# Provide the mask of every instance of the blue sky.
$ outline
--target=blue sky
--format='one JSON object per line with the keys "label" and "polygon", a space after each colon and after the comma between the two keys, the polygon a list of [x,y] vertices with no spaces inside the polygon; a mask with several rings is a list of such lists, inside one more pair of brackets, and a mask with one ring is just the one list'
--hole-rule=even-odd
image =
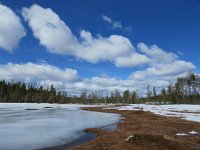
{"label": "blue sky", "polygon": [[[148,83],[159,88],[167,86],[169,80],[174,81],[178,76],[182,76],[189,70],[193,70],[199,73],[200,37],[200,2],[197,0],[130,0],[123,1],[119,0],[88,0],[84,1],[78,0],[59,1],[55,0],[34,0],[22,0],[18,1],[8,0],[0,0],[0,17],[0,21],[4,23],[0,27],[0,71],[2,72],[1,79],[12,80],[19,80],[47,86],[53,83],[57,88],[69,91],[94,90],[109,91],[116,88],[122,90],[128,89],[135,90],[141,90],[145,88]],[[68,74],[65,78],[66,73]]]}

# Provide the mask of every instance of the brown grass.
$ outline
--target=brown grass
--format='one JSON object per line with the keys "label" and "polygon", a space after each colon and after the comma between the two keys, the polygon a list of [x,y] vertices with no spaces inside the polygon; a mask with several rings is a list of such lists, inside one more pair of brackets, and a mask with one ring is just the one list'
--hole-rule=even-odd
{"label": "brown grass", "polygon": [[[117,130],[113,131],[107,131],[99,129],[92,128],[84,130],[87,132],[93,132],[98,136],[92,141],[73,148],[73,150],[200,150],[200,137],[191,135],[187,136],[176,136],[176,133],[183,133],[181,132],[187,133],[190,131],[194,130],[200,133],[200,123],[182,120],[182,119],[174,117],[166,117],[153,114],[154,113],[139,111],[127,111],[109,110],[105,110],[101,108],[84,108],[85,110],[92,111],[97,111],[104,112],[117,113],[121,114],[124,118],[123,122],[118,124]],[[134,141],[130,142],[125,141],[126,138],[131,135],[135,137]]]}

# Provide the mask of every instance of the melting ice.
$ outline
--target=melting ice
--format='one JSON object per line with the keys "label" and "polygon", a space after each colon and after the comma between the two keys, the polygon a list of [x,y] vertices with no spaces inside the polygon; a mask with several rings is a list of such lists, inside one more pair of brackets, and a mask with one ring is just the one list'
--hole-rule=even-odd
{"label": "melting ice", "polygon": [[14,150],[18,149],[23,150],[28,150],[37,149],[69,143],[83,135],[83,130],[86,128],[102,127],[116,123],[120,120],[120,115],[116,114],[95,112],[92,112],[80,110],[80,107],[88,107],[83,105],[70,105],[48,104],[0,104],[0,149],[9,150]]}

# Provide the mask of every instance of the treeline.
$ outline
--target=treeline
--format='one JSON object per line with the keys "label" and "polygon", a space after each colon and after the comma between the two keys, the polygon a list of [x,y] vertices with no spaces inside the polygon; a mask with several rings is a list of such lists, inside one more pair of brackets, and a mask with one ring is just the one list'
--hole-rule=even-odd
{"label": "treeline", "polygon": [[0,102],[26,102],[28,103],[33,102],[42,103],[40,102],[49,103],[54,103],[57,97],[57,94],[55,89],[53,86],[53,85],[49,88],[46,89],[42,87],[44,86],[37,87],[33,85],[26,85],[25,83],[19,82],[7,82],[3,80],[4,81],[0,81]]}
{"label": "treeline", "polygon": [[49,88],[45,88],[42,86],[38,87],[30,84],[26,85],[25,83],[19,82],[7,82],[4,80],[0,82],[0,102],[9,103],[7,102],[16,103],[67,103],[80,103],[84,104],[105,103],[135,103],[137,99],[138,99],[137,94],[135,91],[131,92],[129,92],[129,90],[124,91],[122,96],[120,93],[117,89],[112,92],[109,96],[105,96],[102,92],[90,92],[90,93],[86,91],[81,92],[79,96],[73,95],[68,95],[67,92],[61,91],[56,91],[56,90],[52,84]]}
{"label": "treeline", "polygon": [[159,93],[156,87],[150,88],[150,84],[148,84],[147,89],[146,98],[140,98],[138,92],[139,91],[133,91],[125,90],[123,93],[116,89],[109,94],[106,94],[100,91],[96,92],[87,92],[86,90],[82,91],[79,95],[71,95],[66,92],[62,91],[57,91],[52,84],[49,88],[45,88],[42,86],[35,86],[30,84],[26,84],[21,82],[12,82],[0,81],[0,102],[9,102],[32,103],[74,103],[89,104],[104,103],[108,104],[110,103],[119,104],[123,104],[144,103],[151,102],[161,104],[167,103],[176,104],[186,103],[195,104],[200,104],[200,76],[190,71],[185,77],[178,77],[175,83],[169,82],[167,89],[163,87]]}
{"label": "treeline", "polygon": [[141,101],[146,102],[166,103],[177,104],[200,104],[200,76],[197,74],[193,72],[188,72],[188,74],[184,77],[178,77],[175,83],[169,82],[167,88],[162,88],[160,92],[160,94],[156,94],[156,90],[154,86],[152,90],[150,90],[149,84],[147,87],[147,94],[146,98],[142,98]]}
{"label": "treeline", "polygon": [[96,103],[100,103],[111,104],[109,103],[116,104],[130,104],[137,103],[139,99],[138,95],[136,91],[132,91],[126,90],[121,94],[121,92],[119,90],[115,89],[115,90],[110,93],[112,94],[107,95],[101,92],[89,92],[85,91],[81,92],[81,93],[80,97],[75,100],[79,102],[80,103],[89,104]]}

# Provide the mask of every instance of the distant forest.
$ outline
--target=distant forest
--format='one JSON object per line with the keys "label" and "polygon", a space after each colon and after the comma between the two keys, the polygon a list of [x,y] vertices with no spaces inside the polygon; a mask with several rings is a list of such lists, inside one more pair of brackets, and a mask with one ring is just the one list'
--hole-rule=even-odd
{"label": "distant forest", "polygon": [[20,82],[12,82],[0,81],[0,102],[4,102],[6,103],[10,102],[23,103],[80,103],[84,104],[107,103],[123,104],[144,103],[149,103],[164,104],[168,103],[173,104],[181,104],[185,103],[196,104],[200,104],[200,79],[199,75],[198,75],[193,72],[189,72],[185,77],[178,77],[175,83],[169,82],[167,89],[163,87],[159,93],[154,86],[151,90],[149,84],[147,85],[147,89],[143,89],[147,91],[146,96],[142,98],[138,96],[138,92],[126,90],[122,93],[116,89],[108,95],[104,95],[100,92],[88,92],[85,90],[81,92],[79,96],[74,95],[74,96],[70,95],[66,92],[62,91],[57,91],[52,84],[49,88],[45,88],[42,86],[38,87],[33,85],[28,85],[24,83]]}
{"label": "distant forest", "polygon": [[148,84],[147,88],[147,97],[142,99],[142,101],[148,101],[160,103],[164,103],[181,104],[200,104],[200,76],[197,74],[193,72],[188,72],[188,74],[184,77],[178,77],[175,83],[169,82],[167,88],[162,88],[160,94],[156,94],[156,90],[154,86],[152,90],[151,91]]}

